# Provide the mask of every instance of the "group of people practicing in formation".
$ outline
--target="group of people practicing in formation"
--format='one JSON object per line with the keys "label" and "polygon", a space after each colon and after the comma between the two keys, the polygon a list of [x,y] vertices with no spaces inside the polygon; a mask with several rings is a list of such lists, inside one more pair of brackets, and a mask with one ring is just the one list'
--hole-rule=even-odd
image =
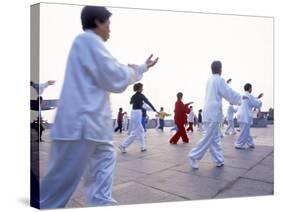
{"label": "group of people practicing in formation", "polygon": [[[125,65],[118,62],[109,52],[104,44],[109,38],[111,13],[104,7],[92,6],[85,6],[81,13],[81,21],[84,32],[78,35],[74,40],[68,56],[65,78],[54,122],[50,132],[51,142],[48,171],[41,184],[39,202],[40,208],[57,208],[64,207],[75,190],[83,174],[85,183],[86,205],[93,206],[116,204],[112,196],[113,177],[116,163],[116,154],[113,143],[112,120],[110,105],[110,93],[122,93],[128,86],[133,84],[133,89],[135,93],[131,98],[132,109],[130,117],[130,133],[119,147],[122,153],[126,153],[126,149],[137,137],[140,141],[140,151],[145,153],[146,149],[144,131],[142,124],[142,110],[144,103],[150,107],[156,113],[160,120],[159,129],[163,131],[164,123],[164,117],[168,115],[162,109],[158,112],[143,93],[143,84],[139,82],[145,73],[158,63],[158,58],[154,59],[152,54],[140,65],[133,64]],[[260,108],[262,103],[259,99],[262,95],[257,98],[252,95],[252,84],[246,83],[244,87],[245,93],[241,95],[232,89],[226,81],[221,77],[222,71],[222,63],[214,60],[211,64],[211,76],[206,84],[205,103],[199,117],[201,126],[205,130],[202,138],[192,150],[188,153],[187,158],[194,169],[198,168],[198,162],[209,149],[216,167],[224,166],[224,158],[221,143],[220,125],[223,118],[222,107],[222,98],[234,105],[239,105],[238,118],[240,125],[240,135],[234,146],[241,149],[247,145],[252,148],[256,146],[250,134],[251,116],[251,108]],[[191,102],[184,104],[182,100],[184,94],[178,91],[176,98],[174,120],[177,130],[169,142],[174,145],[181,139],[186,143],[190,142],[186,133],[185,124],[188,113],[192,114]],[[121,130],[121,120],[115,131]],[[193,131],[192,121],[187,130]]]}

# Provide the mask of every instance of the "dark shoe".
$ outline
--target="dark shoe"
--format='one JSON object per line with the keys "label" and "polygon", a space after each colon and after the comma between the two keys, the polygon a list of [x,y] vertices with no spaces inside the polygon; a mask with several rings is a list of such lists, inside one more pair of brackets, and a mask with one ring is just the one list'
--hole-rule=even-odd
{"label": "dark shoe", "polygon": [[121,153],[125,154],[126,152],[126,151],[125,147],[124,147],[120,145],[118,148],[120,149]]}
{"label": "dark shoe", "polygon": [[254,149],[255,147],[255,145],[253,144],[249,145],[248,146],[248,147]]}
{"label": "dark shoe", "polygon": [[235,146],[235,149],[243,150],[247,149],[245,147]]}

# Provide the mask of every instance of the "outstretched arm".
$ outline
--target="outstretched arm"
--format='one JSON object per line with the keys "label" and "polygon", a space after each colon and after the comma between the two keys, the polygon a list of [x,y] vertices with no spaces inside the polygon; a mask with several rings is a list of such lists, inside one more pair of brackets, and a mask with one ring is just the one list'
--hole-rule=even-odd
{"label": "outstretched arm", "polygon": [[49,85],[54,85],[56,81],[54,80],[48,80],[47,83]]}
{"label": "outstretched arm", "polygon": [[232,89],[225,81],[224,79],[221,79],[219,89],[220,95],[229,102],[235,105],[237,105],[241,104],[241,102],[242,98],[240,94]]}
{"label": "outstretched arm", "polygon": [[153,111],[156,112],[157,112],[155,108],[143,94],[143,101],[150,106]]}

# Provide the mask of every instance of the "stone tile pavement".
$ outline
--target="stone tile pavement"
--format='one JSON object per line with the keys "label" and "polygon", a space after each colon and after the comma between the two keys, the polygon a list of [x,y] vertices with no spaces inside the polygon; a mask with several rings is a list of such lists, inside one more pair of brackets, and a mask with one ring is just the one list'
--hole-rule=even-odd
{"label": "stone tile pavement", "polygon": [[[249,196],[272,195],[274,192],[274,163],[273,132],[274,128],[271,124],[266,128],[252,128],[251,132],[254,137],[256,144],[256,149],[237,150],[233,148],[234,142],[238,135],[230,136],[224,136],[222,141],[223,145],[225,160],[225,166],[221,168],[215,167],[211,160],[209,153],[199,162],[199,170],[193,170],[186,159],[187,154],[196,144],[202,136],[196,129],[194,133],[189,133],[190,141],[188,144],[180,142],[176,145],[171,145],[167,142],[173,133],[167,127],[163,133],[150,128],[146,134],[147,152],[140,152],[139,142],[135,141],[132,145],[128,147],[126,154],[121,154],[118,147],[127,135],[125,131],[121,134],[117,133],[114,136],[114,143],[117,153],[117,161],[113,191],[113,197],[117,200],[120,205],[127,204],[156,203],[174,201],[181,201],[224,198]],[[48,131],[43,134],[44,142],[39,143],[40,173],[41,180],[46,173],[48,154],[50,143],[48,136]],[[83,192],[83,177],[78,187],[66,207],[85,207],[85,200]]]}

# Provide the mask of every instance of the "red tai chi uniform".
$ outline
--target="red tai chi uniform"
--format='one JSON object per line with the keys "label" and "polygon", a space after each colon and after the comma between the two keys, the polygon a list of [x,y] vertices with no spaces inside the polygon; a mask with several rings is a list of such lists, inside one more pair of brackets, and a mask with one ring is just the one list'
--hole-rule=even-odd
{"label": "red tai chi uniform", "polygon": [[186,121],[187,117],[187,113],[191,112],[190,111],[190,110],[187,103],[186,106],[181,100],[177,100],[175,104],[175,108],[174,113],[175,111],[174,121],[178,129],[177,131],[170,140],[169,142],[172,144],[177,144],[178,141],[180,137],[182,138],[183,142],[189,143],[189,139],[186,133],[185,126]]}

